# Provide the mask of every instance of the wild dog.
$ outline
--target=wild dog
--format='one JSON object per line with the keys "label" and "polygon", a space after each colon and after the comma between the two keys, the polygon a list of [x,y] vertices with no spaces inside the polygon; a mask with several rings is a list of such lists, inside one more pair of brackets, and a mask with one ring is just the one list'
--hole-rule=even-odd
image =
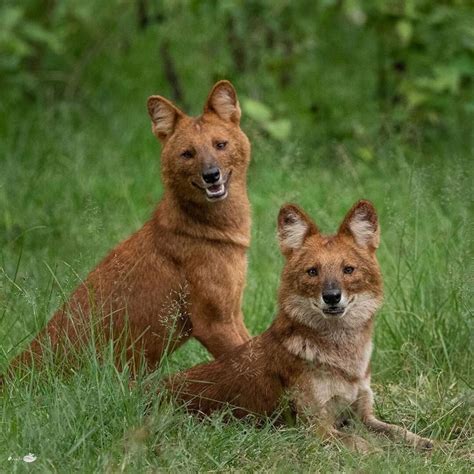
{"label": "wild dog", "polygon": [[246,178],[250,157],[250,142],[240,127],[241,112],[235,88],[227,81],[219,81],[211,90],[201,115],[195,118],[187,115],[171,102],[160,96],[149,96],[147,106],[154,134],[162,144],[161,167],[164,194],[151,219],[139,230],[112,250],[108,255],[87,277],[16,362],[29,361],[32,356],[41,356],[44,339],[49,339],[54,351],[69,352],[69,346],[84,343],[90,335],[89,327],[95,324],[109,338],[121,338],[126,331],[127,358],[135,361],[143,353],[148,366],[154,369],[166,349],[169,353],[194,336],[216,357],[250,339],[244,323],[241,305],[246,273],[251,221],[246,185]]}
{"label": "wild dog", "polygon": [[249,414],[271,416],[278,410],[284,398],[288,397],[298,417],[306,420],[323,440],[335,439],[356,450],[365,451],[370,447],[362,438],[338,429],[338,418],[343,410],[349,409],[371,430],[401,439],[418,448],[432,448],[432,442],[400,427],[378,420],[374,413],[370,365],[374,316],[382,301],[383,292],[381,271],[375,254],[378,247],[380,230],[375,209],[369,201],[359,201],[349,211],[335,235],[322,235],[314,223],[303,210],[292,204],[282,206],[278,219],[278,233],[281,250],[286,260],[281,277],[278,300],[278,315],[269,329],[240,347],[210,363],[197,366],[171,377],[167,383],[172,396],[192,411],[206,415],[227,405],[238,418]]}

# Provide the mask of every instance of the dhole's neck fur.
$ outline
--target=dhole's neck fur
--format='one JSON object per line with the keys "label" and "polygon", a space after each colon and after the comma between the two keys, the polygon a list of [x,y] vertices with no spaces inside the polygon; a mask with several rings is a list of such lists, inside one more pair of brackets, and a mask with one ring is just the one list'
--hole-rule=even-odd
{"label": "dhole's neck fur", "polygon": [[245,185],[246,175],[242,176],[232,176],[232,182],[233,192],[223,201],[215,203],[209,203],[205,202],[199,203],[184,199],[180,196],[175,195],[172,191],[166,191],[155,212],[153,222],[171,231],[197,238],[202,238],[227,242],[248,248],[250,243],[250,228],[251,224],[250,207]]}
{"label": "dhole's neck fur", "polygon": [[343,377],[352,381],[362,379],[367,375],[372,347],[373,314],[359,327],[352,327],[342,323],[342,321],[319,321],[317,326],[308,331],[309,327],[300,322],[282,307],[271,330],[289,353],[301,359],[322,369],[326,368],[330,372],[336,372]]}

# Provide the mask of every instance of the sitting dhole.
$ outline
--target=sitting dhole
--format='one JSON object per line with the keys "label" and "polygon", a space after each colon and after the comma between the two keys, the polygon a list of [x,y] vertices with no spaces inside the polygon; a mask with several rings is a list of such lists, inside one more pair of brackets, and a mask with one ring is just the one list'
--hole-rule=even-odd
{"label": "sitting dhole", "polygon": [[382,301],[382,279],[375,252],[379,244],[379,226],[375,209],[369,201],[359,201],[347,214],[336,235],[324,237],[306,214],[295,205],[286,205],[279,211],[278,232],[281,249],[286,260],[281,279],[278,316],[269,329],[240,347],[207,364],[200,365],[175,375],[167,383],[172,395],[191,411],[207,414],[224,406],[231,407],[237,418],[250,414],[271,415],[277,412],[284,398],[289,397],[290,403],[298,416],[308,420],[322,439],[338,439],[349,447],[362,451],[368,450],[368,445],[362,438],[337,430],[338,417],[344,409],[350,408],[366,426],[375,431],[399,438],[418,448],[431,448],[432,442],[400,427],[380,421],[374,415],[373,396],[370,386],[370,364],[374,315]]}
{"label": "sitting dhole", "polygon": [[150,368],[154,368],[165,350],[172,351],[194,335],[215,357],[249,340],[240,308],[245,280],[250,233],[250,211],[246,185],[247,170],[250,159],[250,142],[239,126],[241,113],[235,89],[228,81],[219,81],[210,92],[201,117],[189,117],[167,100],[159,96],[150,97],[147,104],[154,135],[162,142],[161,165],[164,194],[152,218],[137,232],[113,249],[76,289],[69,300],[53,317],[28,350],[15,362],[28,361],[32,355],[41,356],[43,339],[50,339],[54,351],[69,352],[72,345],[86,342],[92,332],[102,333],[106,338],[121,339],[127,348],[127,358],[134,361],[142,352]]}

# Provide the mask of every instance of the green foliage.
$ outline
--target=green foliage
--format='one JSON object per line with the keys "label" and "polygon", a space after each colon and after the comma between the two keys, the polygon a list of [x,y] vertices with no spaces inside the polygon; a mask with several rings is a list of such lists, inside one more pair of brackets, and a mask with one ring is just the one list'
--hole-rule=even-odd
{"label": "green foliage", "polygon": [[[95,49],[103,47],[103,43],[111,33],[119,29],[130,10],[130,3],[119,0],[112,0],[108,2],[99,2],[92,0],[69,0],[62,2],[30,0],[19,2],[8,0],[0,4],[0,87],[9,92],[5,95],[4,100],[18,100],[22,95],[35,96],[44,94],[44,88],[49,87],[48,93],[56,88],[63,92],[74,78],[75,72]],[[124,29],[120,36],[126,39],[128,30]],[[120,11],[120,16],[113,12]]]}
{"label": "green foliage", "polygon": [[58,53],[61,48],[60,42],[58,37],[46,29],[38,22],[28,20],[25,16],[25,10],[20,6],[5,4],[0,8],[0,72],[7,77],[2,87],[8,87],[15,97],[23,90],[32,90],[36,84],[35,77],[31,72],[24,69],[26,62],[34,58],[36,50],[42,47],[50,50],[51,52]]}
{"label": "green foliage", "polygon": [[389,100],[397,104],[402,118],[406,119],[413,115],[424,117],[432,121],[440,121],[443,113],[449,105],[450,101],[459,100],[465,110],[473,109],[473,97],[467,95],[467,89],[473,86],[474,68],[474,10],[472,2],[453,0],[445,2],[433,2],[429,0],[410,0],[402,1],[392,0],[387,2],[383,1],[364,2],[366,10],[366,22],[376,30],[380,53],[379,74],[380,88],[385,100]]}
{"label": "green foliage", "polygon": [[280,141],[284,141],[288,139],[291,129],[291,122],[286,119],[274,119],[273,114],[269,107],[258,101],[249,98],[245,98],[242,103],[243,111],[261,127],[265,131],[272,137]]}
{"label": "green foliage", "polygon": [[[186,0],[157,2],[113,0],[108,2],[69,0],[62,2],[26,0],[20,2],[6,1],[0,7],[0,87],[8,92],[2,100],[16,99],[25,94],[35,97],[50,95],[73,97],[87,84],[87,75],[106,77],[107,71],[90,71],[97,56],[126,54],[129,47],[144,41],[152,42],[157,50],[147,66],[157,68],[156,74],[167,81],[177,100],[184,100],[183,91],[191,86],[197,76],[207,83],[225,75],[245,83],[250,99],[271,106],[272,111],[294,115],[291,119],[293,134],[308,133],[307,121],[331,123],[329,128],[341,138],[351,139],[356,135],[373,134],[379,131],[380,112],[398,127],[407,120],[448,126],[446,115],[460,114],[461,121],[474,112],[473,82],[474,72],[474,8],[471,0],[452,0],[441,2],[426,0],[340,0],[330,0],[290,2],[283,0],[227,0],[222,2]],[[291,131],[285,117],[260,124],[274,139],[284,139]],[[356,103],[360,114],[346,115]],[[341,93],[341,83],[346,83],[346,93]],[[291,111],[283,102],[292,103]]]}

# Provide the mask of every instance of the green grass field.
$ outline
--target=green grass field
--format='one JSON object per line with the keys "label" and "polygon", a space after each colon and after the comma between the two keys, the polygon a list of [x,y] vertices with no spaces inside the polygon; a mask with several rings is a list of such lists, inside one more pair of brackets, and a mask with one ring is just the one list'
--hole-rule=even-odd
{"label": "green grass field", "polygon": [[[383,241],[379,253],[385,279],[386,300],[377,318],[373,362],[373,383],[377,398],[378,415],[440,441],[433,454],[420,454],[391,442],[368,435],[384,452],[363,457],[333,446],[324,446],[303,426],[257,428],[245,422],[224,423],[219,416],[203,423],[170,406],[146,408],[149,399],[141,382],[129,390],[127,374],[117,373],[111,363],[99,364],[93,355],[84,354],[82,369],[67,376],[58,374],[53,365],[8,381],[1,391],[0,472],[86,472],[103,471],[148,472],[156,470],[187,471],[391,471],[435,471],[468,472],[472,467],[472,261],[472,157],[467,149],[444,143],[428,152],[417,144],[401,145],[395,136],[388,136],[375,147],[375,158],[368,163],[355,157],[344,146],[332,147],[324,157],[302,142],[280,146],[252,131],[252,123],[243,122],[253,141],[253,159],[248,178],[253,211],[253,235],[244,308],[247,324],[254,335],[266,329],[275,314],[276,291],[282,264],[275,237],[275,221],[279,205],[288,200],[304,205],[325,232],[333,232],[350,205],[360,197],[372,199],[380,214]],[[130,113],[109,115],[110,111],[65,105],[47,110],[35,107],[8,129],[1,144],[0,211],[1,272],[0,277],[0,348],[9,358],[37,321],[49,316],[78,281],[117,242],[142,225],[160,196],[159,148],[151,134],[144,108],[138,101],[129,100]],[[174,354],[166,363],[166,370],[177,370],[210,358],[207,352],[193,341]],[[39,458],[31,465],[8,459],[31,452]],[[160,374],[149,376],[150,381],[159,382]]]}
{"label": "green grass field", "polygon": [[[383,452],[367,456],[356,455],[337,446],[323,446],[307,427],[258,427],[237,421],[224,423],[220,415],[202,423],[170,405],[161,405],[144,390],[145,383],[158,384],[162,371],[144,377],[130,390],[127,373],[117,373],[107,356],[101,364],[91,350],[83,352],[81,369],[64,376],[53,364],[8,380],[0,391],[0,472],[184,472],[207,471],[328,472],[473,472],[473,318],[473,158],[472,124],[452,114],[446,122],[458,124],[446,130],[439,126],[426,140],[425,131],[409,124],[401,133],[382,123],[368,87],[370,41],[337,57],[332,54],[338,39],[323,45],[315,71],[321,74],[312,91],[315,100],[324,102],[316,123],[302,108],[307,99],[304,78],[284,94],[262,97],[280,119],[288,114],[294,130],[286,142],[276,142],[244,114],[243,126],[254,146],[249,176],[249,190],[253,213],[252,241],[244,306],[246,324],[254,335],[267,328],[275,314],[277,290],[282,263],[275,236],[277,211],[282,203],[292,201],[304,206],[325,232],[333,232],[353,202],[363,197],[374,201],[383,227],[379,256],[385,280],[385,303],[377,317],[372,368],[377,411],[380,417],[439,441],[432,454],[422,454],[390,441],[365,434]],[[170,91],[149,60],[154,53],[153,32],[143,34],[120,55],[106,49],[71,76],[74,87],[67,100],[25,100],[7,108],[0,102],[0,365],[24,346],[37,322],[46,321],[66,296],[108,250],[139,227],[149,217],[162,192],[159,174],[159,147],[151,133],[144,103],[148,94]],[[195,68],[195,64],[207,60],[204,48],[195,63],[187,62],[184,42],[177,51],[178,65],[189,87],[188,101],[198,113],[212,82],[205,68]],[[162,369],[175,371],[209,359],[207,352],[193,340],[166,360]],[[235,78],[238,88],[252,96],[254,77]],[[38,457],[31,465],[15,459],[31,452]],[[352,64],[345,59],[352,54],[358,55]]]}

